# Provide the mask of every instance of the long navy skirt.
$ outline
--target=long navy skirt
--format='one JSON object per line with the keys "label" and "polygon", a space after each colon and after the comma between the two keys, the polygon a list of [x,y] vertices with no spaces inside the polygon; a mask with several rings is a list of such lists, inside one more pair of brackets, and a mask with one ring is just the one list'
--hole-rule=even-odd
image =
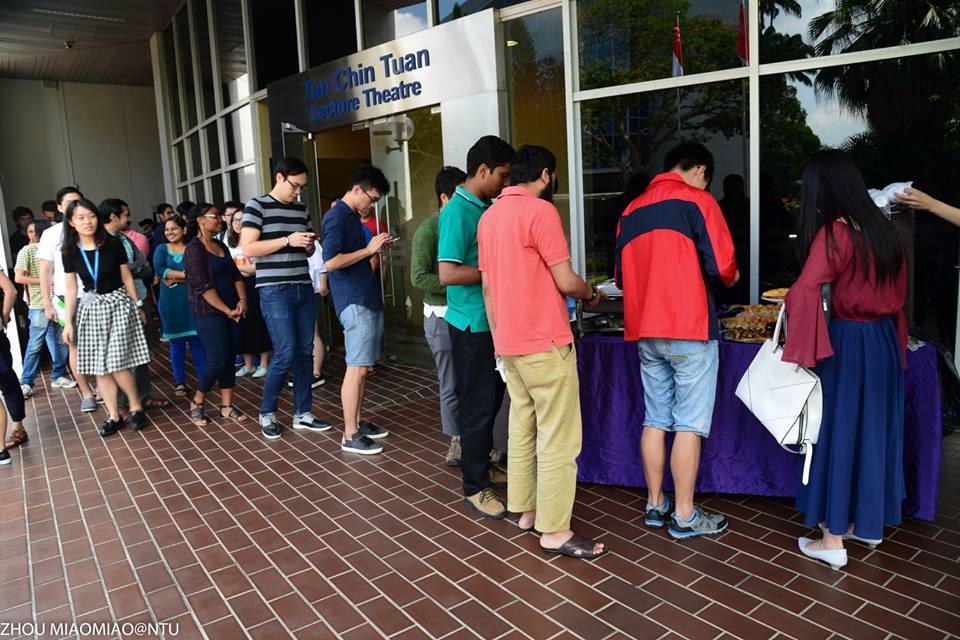
{"label": "long navy skirt", "polygon": [[[854,522],[854,533],[862,538],[882,539],[884,525],[895,525],[901,523],[901,505],[906,494],[903,469],[904,379],[902,357],[893,320],[886,318],[871,322],[831,320],[829,331],[834,354],[816,369],[822,383],[824,396],[822,425],[817,444],[814,448],[809,484],[805,487],[799,479],[803,473],[798,472],[796,507],[805,514],[805,525],[813,527],[823,522],[832,534],[847,534],[849,524]],[[802,471],[803,458],[797,461]]]}

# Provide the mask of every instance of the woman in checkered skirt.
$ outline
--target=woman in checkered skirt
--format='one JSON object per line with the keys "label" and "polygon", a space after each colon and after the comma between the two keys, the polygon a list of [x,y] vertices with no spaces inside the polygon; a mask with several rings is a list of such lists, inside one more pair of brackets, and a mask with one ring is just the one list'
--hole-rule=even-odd
{"label": "woman in checkered skirt", "polygon": [[64,217],[63,262],[65,272],[78,274],[83,283],[84,291],[78,312],[74,315],[78,302],[76,277],[67,277],[66,318],[76,318],[76,327],[70,320],[63,326],[64,341],[78,346],[78,373],[96,376],[98,389],[109,415],[99,431],[105,438],[127,424],[118,412],[117,400],[118,386],[126,395],[130,405],[129,423],[135,431],[145,426],[145,417],[132,370],[150,360],[148,348],[143,328],[146,320],[127,261],[127,254],[119,240],[106,232],[102,214],[92,202],[82,198],[69,204]]}

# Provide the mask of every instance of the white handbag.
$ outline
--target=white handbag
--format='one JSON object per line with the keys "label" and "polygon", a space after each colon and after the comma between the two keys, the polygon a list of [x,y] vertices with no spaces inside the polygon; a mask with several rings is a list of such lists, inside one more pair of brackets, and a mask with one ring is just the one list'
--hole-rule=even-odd
{"label": "white handbag", "polygon": [[820,378],[809,370],[799,365],[782,361],[783,350],[778,342],[784,320],[785,308],[781,307],[773,337],[765,341],[736,388],[735,394],[774,437],[781,446],[788,451],[805,456],[802,482],[807,485],[814,446],[817,441],[821,423],[823,399]]}

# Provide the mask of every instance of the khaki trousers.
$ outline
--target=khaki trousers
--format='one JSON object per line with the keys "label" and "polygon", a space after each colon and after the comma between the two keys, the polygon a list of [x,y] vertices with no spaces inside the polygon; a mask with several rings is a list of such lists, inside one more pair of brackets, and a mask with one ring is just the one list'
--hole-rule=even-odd
{"label": "khaki trousers", "polygon": [[543,533],[569,531],[576,489],[577,468],[576,459],[581,450],[582,431],[576,351],[572,344],[546,352],[520,356],[504,356],[510,404],[508,451],[509,478],[508,491],[508,510],[512,512],[536,511],[535,529]]}

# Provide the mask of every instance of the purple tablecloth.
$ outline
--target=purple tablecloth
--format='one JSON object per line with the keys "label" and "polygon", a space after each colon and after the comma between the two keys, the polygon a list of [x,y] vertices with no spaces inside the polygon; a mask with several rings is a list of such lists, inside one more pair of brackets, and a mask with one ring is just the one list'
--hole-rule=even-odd
{"label": "purple tablecloth", "polygon": [[[579,481],[633,487],[645,486],[639,451],[640,436],[645,413],[636,344],[624,342],[621,335],[589,335],[577,342],[583,419],[583,449],[578,461]],[[774,496],[794,496],[798,457],[784,451],[734,395],[736,386],[758,350],[758,345],[721,341],[719,378],[711,435],[703,444],[697,491]],[[907,354],[904,457],[907,495],[904,505],[905,514],[928,520],[934,520],[941,466],[942,426],[936,352],[930,345]],[[667,473],[666,488],[673,489]]]}

